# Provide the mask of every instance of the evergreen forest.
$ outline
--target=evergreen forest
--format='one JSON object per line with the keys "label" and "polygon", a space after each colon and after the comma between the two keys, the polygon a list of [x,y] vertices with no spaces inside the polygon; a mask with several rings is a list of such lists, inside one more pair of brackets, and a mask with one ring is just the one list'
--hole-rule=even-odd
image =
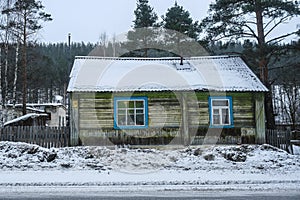
{"label": "evergreen forest", "polygon": [[[270,90],[270,93],[266,95],[266,108],[272,115],[268,116],[268,127],[274,126],[276,117],[280,112],[285,113],[283,118],[288,123],[293,123],[294,127],[300,122],[300,38],[300,26],[283,34],[267,39],[270,33],[282,24],[287,23],[289,19],[300,16],[300,9],[298,1],[289,1],[277,0],[267,1],[259,0],[254,2],[245,0],[219,0],[211,4],[206,18],[201,21],[193,19],[188,11],[182,6],[175,2],[160,19],[148,0],[136,0],[136,8],[133,12],[135,19],[132,23],[132,29],[127,33],[127,42],[119,42],[104,32],[100,34],[99,42],[95,44],[82,42],[78,43],[71,42],[59,43],[41,43],[33,37],[43,26],[47,26],[47,22],[52,20],[51,13],[45,13],[42,2],[35,0],[1,0],[0,7],[0,60],[1,106],[4,107],[8,104],[17,104],[53,102],[55,95],[63,96],[66,104],[67,95],[66,91],[70,73],[75,56],[82,56],[93,55],[110,57],[119,56],[150,57],[181,56],[181,50],[169,52],[154,47],[162,44],[174,47],[184,43],[189,44],[187,38],[182,38],[180,34],[184,35],[201,45],[209,55],[240,55],[244,60]],[[162,42],[160,35],[156,30],[171,30],[175,32],[166,32]],[[256,20],[254,24],[242,15],[249,16],[253,15]],[[291,36],[299,39],[285,40]],[[274,92],[275,85],[281,87]],[[279,106],[278,102],[289,102]],[[251,22],[254,26],[250,26]]]}

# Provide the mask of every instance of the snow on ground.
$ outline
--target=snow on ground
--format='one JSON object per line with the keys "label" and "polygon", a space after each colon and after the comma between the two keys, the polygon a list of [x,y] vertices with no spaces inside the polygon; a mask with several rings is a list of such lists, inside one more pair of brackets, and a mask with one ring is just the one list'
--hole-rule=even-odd
{"label": "snow on ground", "polygon": [[120,191],[137,190],[190,190],[197,191],[218,189],[229,190],[237,189],[242,190],[280,190],[285,189],[299,191],[300,187],[300,155],[291,155],[284,151],[268,145],[213,146],[195,146],[183,148],[168,147],[152,149],[129,148],[83,147],[54,148],[48,149],[39,146],[24,143],[0,142],[0,192],[12,187],[43,187],[47,186],[56,187],[97,187],[97,190],[116,190]]}

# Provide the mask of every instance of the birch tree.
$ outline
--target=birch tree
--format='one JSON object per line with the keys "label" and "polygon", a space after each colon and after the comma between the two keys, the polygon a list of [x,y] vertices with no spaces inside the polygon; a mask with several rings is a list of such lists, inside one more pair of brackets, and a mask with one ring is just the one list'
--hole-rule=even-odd
{"label": "birch tree", "polygon": [[11,14],[16,16],[17,21],[9,21],[9,27],[14,35],[14,36],[19,38],[20,43],[21,47],[21,56],[22,76],[23,80],[22,81],[22,95],[23,115],[27,114],[26,113],[27,89],[27,46],[29,41],[35,38],[33,37],[42,27],[42,22],[48,21],[52,20],[51,15],[44,12],[44,7],[40,1],[32,0],[17,0],[12,7],[7,9],[2,12],[5,14]]}

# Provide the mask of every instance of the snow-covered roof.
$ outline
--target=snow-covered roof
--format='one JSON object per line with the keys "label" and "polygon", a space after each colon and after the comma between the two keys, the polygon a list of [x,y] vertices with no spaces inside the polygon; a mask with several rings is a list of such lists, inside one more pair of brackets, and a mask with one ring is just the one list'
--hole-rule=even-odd
{"label": "snow-covered roof", "polygon": [[45,113],[40,114],[34,113],[29,113],[27,114],[22,116],[6,122],[5,121],[4,126],[8,126],[7,125],[21,121],[27,120],[29,118],[34,118],[43,116],[45,117],[49,115]]}
{"label": "snow-covered roof", "polygon": [[35,112],[41,113],[45,113],[45,110],[44,109],[40,109],[32,107],[26,107],[26,110],[29,110]]}
{"label": "snow-covered roof", "polygon": [[[61,103],[27,103],[26,106],[27,106],[26,109],[30,109],[31,106],[31,110],[33,107],[58,107],[63,106],[63,107],[65,106]],[[14,104],[16,105],[10,104],[6,104],[6,106],[13,107],[13,106],[18,107],[23,107],[23,104]]]}
{"label": "snow-covered roof", "polygon": [[253,73],[240,57],[232,56],[213,56],[185,58],[183,61],[179,58],[109,58],[85,56],[87,57],[76,57],[70,76],[70,80],[68,88],[68,92],[105,92],[140,91],[172,91],[189,90],[212,91],[251,91],[264,92],[268,90],[260,81],[257,76]]}

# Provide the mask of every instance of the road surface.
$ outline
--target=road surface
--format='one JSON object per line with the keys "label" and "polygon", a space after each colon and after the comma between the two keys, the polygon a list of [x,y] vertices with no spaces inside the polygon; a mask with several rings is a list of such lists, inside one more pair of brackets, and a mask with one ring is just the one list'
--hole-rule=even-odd
{"label": "road surface", "polygon": [[36,200],[40,199],[45,200],[66,200],[70,199],[75,200],[96,200],[100,199],[109,200],[115,200],[119,199],[130,200],[136,200],[140,199],[147,200],[169,200],[173,199],[177,200],[182,199],[192,200],[201,199],[206,199],[210,200],[214,199],[227,200],[283,200],[281,199],[290,200],[296,200],[300,199],[300,191],[293,190],[273,191],[240,191],[236,190],[228,191],[159,191],[123,192],[125,191],[118,192],[110,191],[106,192],[101,189],[97,190],[97,187],[89,188],[91,187],[68,187],[64,188],[48,187],[36,187],[22,188],[12,187],[11,190],[0,194],[0,200],[6,200],[10,199],[13,200],[17,199],[28,200]]}

